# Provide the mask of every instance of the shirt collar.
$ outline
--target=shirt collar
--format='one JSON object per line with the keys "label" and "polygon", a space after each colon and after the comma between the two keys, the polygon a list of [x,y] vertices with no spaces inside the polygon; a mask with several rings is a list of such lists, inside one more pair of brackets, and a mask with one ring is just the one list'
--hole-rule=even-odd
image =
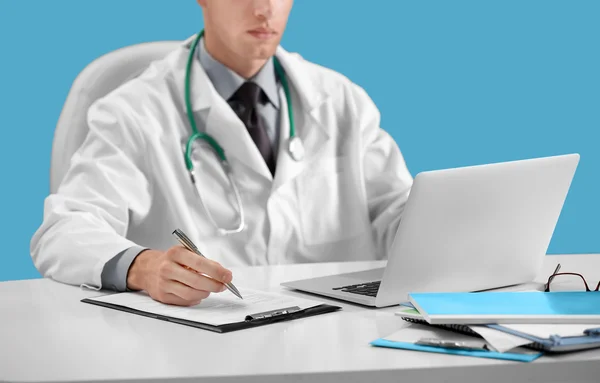
{"label": "shirt collar", "polygon": [[[212,57],[205,47],[203,37],[199,45],[198,56],[201,64],[216,90],[224,100],[228,100],[245,81],[245,79]],[[259,71],[259,72],[249,80],[260,86],[263,90],[272,104],[277,108],[279,108],[278,86],[272,56]]]}

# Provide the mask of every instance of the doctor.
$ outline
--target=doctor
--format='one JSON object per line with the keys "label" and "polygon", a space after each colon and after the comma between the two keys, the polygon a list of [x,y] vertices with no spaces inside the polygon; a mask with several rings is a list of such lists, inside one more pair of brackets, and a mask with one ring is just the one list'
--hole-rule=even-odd
{"label": "doctor", "polygon": [[[396,143],[380,126],[380,113],[363,89],[342,75],[290,53],[279,45],[294,0],[197,0],[203,11],[205,28],[166,57],[150,65],[145,72],[94,103],[88,111],[89,135],[75,155],[58,192],[45,199],[43,222],[31,240],[31,256],[41,275],[69,284],[120,291],[145,289],[154,300],[175,305],[195,305],[212,293],[225,291],[223,283],[232,281],[233,275],[226,267],[306,262],[372,260],[385,258],[396,231],[413,180]],[[177,228],[181,228],[211,261],[200,257],[180,247],[171,233]],[[209,279],[182,266],[214,277]]]}

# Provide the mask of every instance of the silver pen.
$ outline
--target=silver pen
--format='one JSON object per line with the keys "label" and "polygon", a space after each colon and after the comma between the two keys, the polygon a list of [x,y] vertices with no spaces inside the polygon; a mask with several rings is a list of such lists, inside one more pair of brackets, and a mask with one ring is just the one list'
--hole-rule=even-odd
{"label": "silver pen", "polygon": [[414,343],[418,345],[423,345],[437,347],[456,349],[469,350],[473,350],[490,351],[490,350],[485,341],[459,341],[447,340],[431,338],[422,338],[418,341]]}
{"label": "silver pen", "polygon": [[[180,230],[181,229],[176,229],[172,234],[178,239],[181,244],[189,250],[203,257],[204,258],[209,259],[203,255],[194,244],[187,236],[187,235]],[[241,299],[243,299],[242,295],[239,292],[235,286],[231,283],[224,283],[227,288],[235,295]]]}

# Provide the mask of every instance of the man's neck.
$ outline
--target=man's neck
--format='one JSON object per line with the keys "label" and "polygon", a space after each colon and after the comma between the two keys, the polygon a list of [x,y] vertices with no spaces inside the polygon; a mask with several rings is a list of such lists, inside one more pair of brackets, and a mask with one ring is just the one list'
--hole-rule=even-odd
{"label": "man's neck", "polygon": [[213,58],[221,63],[245,79],[248,79],[252,77],[263,67],[267,60],[268,59],[263,59],[251,60],[245,59],[226,49],[223,45],[219,45],[217,41],[209,37],[205,36],[205,47],[207,51]]}

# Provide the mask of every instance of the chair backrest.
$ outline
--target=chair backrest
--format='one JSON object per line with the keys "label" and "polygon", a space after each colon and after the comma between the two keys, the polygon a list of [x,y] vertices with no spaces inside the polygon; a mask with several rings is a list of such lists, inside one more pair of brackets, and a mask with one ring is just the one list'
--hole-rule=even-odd
{"label": "chair backrest", "polygon": [[68,94],[56,126],[52,146],[50,172],[50,192],[55,194],[70,165],[71,158],[83,142],[88,132],[87,119],[87,112],[92,103],[110,92],[127,81],[137,76],[147,68],[151,62],[162,58],[175,49],[183,42],[180,41],[156,41],[128,46],[106,54],[98,58],[85,67],[75,80]]}

